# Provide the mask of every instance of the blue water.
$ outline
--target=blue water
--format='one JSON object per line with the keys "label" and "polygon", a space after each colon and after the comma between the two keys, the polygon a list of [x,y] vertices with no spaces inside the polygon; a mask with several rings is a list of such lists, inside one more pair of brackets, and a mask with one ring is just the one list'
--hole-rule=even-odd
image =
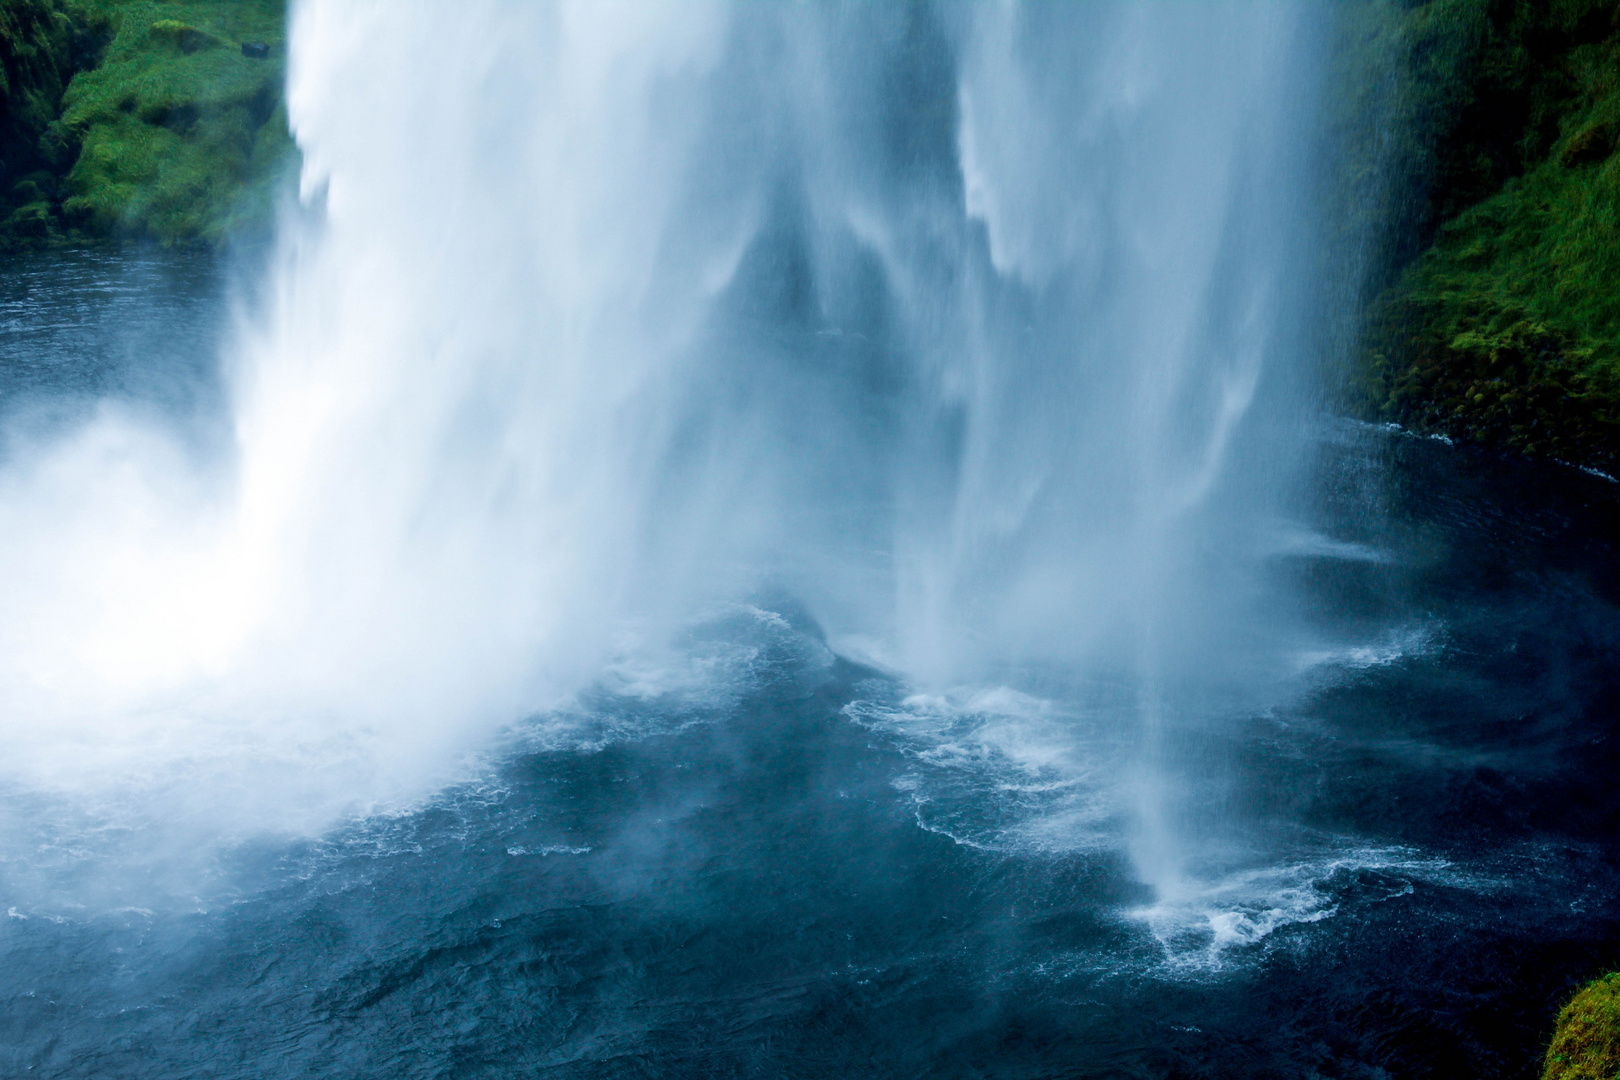
{"label": "blue water", "polygon": [[228,323],[225,302],[227,275],[219,257],[197,249],[149,250],[86,249],[56,252],[8,253],[0,283],[0,397],[8,408],[49,402],[60,408],[91,403],[105,396],[153,408],[191,413],[218,406],[216,365]]}
{"label": "blue water", "polygon": [[[762,595],[691,623],[681,653],[702,678],[619,674],[562,711],[514,725],[450,787],[411,807],[345,822],[314,839],[254,838],[205,853],[195,895],[177,898],[126,868],[81,902],[107,853],[142,848],[144,824],[88,818],[6,850],[0,874],[0,1075],[33,1077],[916,1076],[1011,1077],[1534,1077],[1556,1008],[1578,983],[1620,964],[1619,573],[1615,484],[1560,466],[1523,464],[1383,429],[1328,423],[1319,445],[1317,538],[1277,557],[1272,571],[1299,591],[1313,625],[1371,645],[1303,659],[1299,690],[1283,704],[1170,732],[1164,771],[1187,779],[1179,823],[1210,861],[1178,908],[1143,886],[1079,758],[1105,768],[1123,752],[1106,726],[1091,734],[1056,672],[1048,694],[933,700],[833,652],[788,595]],[[156,253],[31,256],[0,271],[0,388],[9,417],[71,416],[108,397],[185,416],[208,413],[228,293],[220,266],[194,254]],[[0,812],[17,821],[38,813],[25,791],[6,791]]]}

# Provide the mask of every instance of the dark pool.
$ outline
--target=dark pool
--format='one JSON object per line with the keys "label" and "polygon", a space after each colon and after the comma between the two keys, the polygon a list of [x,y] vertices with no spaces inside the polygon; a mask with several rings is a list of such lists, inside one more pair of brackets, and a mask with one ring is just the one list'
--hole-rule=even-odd
{"label": "dark pool", "polygon": [[[1120,818],[1076,759],[1120,753],[1103,725],[1065,744],[1072,712],[1005,695],[933,702],[831,651],[789,598],[762,598],[693,622],[684,649],[716,672],[705,691],[632,692],[610,681],[566,712],[514,726],[477,773],[409,810],[347,823],[316,839],[237,842],[211,854],[206,892],[90,904],[40,893],[33,861],[90,861],[136,836],[58,837],[52,851],[10,849],[0,869],[0,1075],[23,1077],[1355,1077],[1535,1077],[1556,1008],[1581,982],[1620,965],[1620,577],[1617,485],[1563,466],[1518,463],[1395,431],[1325,423],[1316,528],[1332,542],[1278,559],[1310,621],[1360,645],[1320,658],[1280,702],[1171,733],[1161,768],[1189,790],[1180,827],[1213,853],[1192,867],[1187,896],[1168,908],[1139,878]],[[228,325],[226,275],[207,256],[160,252],[47,254],[13,261],[0,275],[0,399],[10,423],[68,423],[102,397],[194,418],[218,412],[217,346]],[[7,792],[0,813],[35,813],[23,794]],[[1068,773],[1032,753],[1066,745]]]}

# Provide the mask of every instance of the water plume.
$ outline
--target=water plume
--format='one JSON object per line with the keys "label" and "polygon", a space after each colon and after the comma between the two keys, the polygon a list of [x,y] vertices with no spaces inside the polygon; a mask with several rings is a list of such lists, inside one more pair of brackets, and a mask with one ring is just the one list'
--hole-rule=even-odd
{"label": "water plume", "polygon": [[[225,357],[233,435],[229,452],[200,463],[169,434],[112,406],[71,438],[15,448],[0,479],[0,564],[17,585],[0,604],[7,782],[25,789],[119,799],[239,830],[304,829],[423,791],[502,725],[566,701],[635,641],[659,642],[693,613],[770,588],[802,602],[834,644],[926,689],[1037,682],[1135,687],[1111,724],[1141,734],[1138,791],[1150,792],[1164,719],[1260,678],[1283,618],[1262,572],[1275,522],[1299,480],[1307,418],[1311,231],[1306,203],[1315,14],[1283,5],[757,5],[299,0],[290,23],[289,114],[304,160],[299,209],[288,214],[260,308],[244,319]],[[1167,883],[1179,872],[1173,811],[1156,795],[1138,809],[1142,873]]]}

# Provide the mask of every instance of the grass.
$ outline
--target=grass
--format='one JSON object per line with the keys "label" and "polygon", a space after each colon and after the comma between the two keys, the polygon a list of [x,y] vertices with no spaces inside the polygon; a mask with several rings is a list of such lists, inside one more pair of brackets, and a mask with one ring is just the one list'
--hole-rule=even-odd
{"label": "grass", "polygon": [[[122,3],[101,0],[82,6],[86,20],[105,19],[114,31],[100,65],[75,77],[64,95],[60,126],[82,149],[67,176],[63,217],[90,232],[148,234],[168,241],[198,239],[216,243],[269,225],[274,182],[290,168],[294,156],[281,97],[284,77],[284,4],[279,0],[142,0]],[[269,43],[271,59],[253,59],[242,54],[243,42]]]}
{"label": "grass", "polygon": [[1588,984],[1560,1011],[1554,1035],[1546,1057],[1541,1080],[1611,1080],[1620,1075],[1620,973],[1614,973]]}
{"label": "grass", "polygon": [[42,134],[58,115],[63,91],[73,72],[75,33],[70,18],[50,0],[5,0],[0,3],[0,232],[29,237],[47,235],[52,225],[52,199],[57,190],[56,180],[39,145]]}
{"label": "grass", "polygon": [[[1428,74],[1426,106],[1455,117],[1451,130],[1435,121],[1451,163],[1431,162],[1426,201],[1437,223],[1433,245],[1405,266],[1370,307],[1356,384],[1370,414],[1493,447],[1613,470],[1620,466],[1620,257],[1620,158],[1613,153],[1620,130],[1620,3],[1579,0],[1483,4],[1473,0],[1435,0],[1427,7],[1474,5],[1487,19],[1459,17],[1452,29],[1472,27],[1472,45],[1451,43],[1446,69]],[[1493,127],[1482,117],[1462,122],[1482,99],[1492,104]]]}
{"label": "grass", "polygon": [[[269,229],[277,190],[292,176],[297,162],[283,105],[285,0],[0,0],[0,242],[13,246],[113,236],[151,237],[167,243],[201,241],[217,244]],[[244,55],[245,42],[267,45],[268,57]]]}

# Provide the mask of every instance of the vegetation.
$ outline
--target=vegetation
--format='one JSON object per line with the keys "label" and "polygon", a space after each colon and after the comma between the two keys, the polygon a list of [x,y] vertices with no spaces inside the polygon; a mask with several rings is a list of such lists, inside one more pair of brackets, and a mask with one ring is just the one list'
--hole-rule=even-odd
{"label": "vegetation", "polygon": [[1379,257],[1379,296],[1370,306],[1356,385],[1368,414],[1491,446],[1613,470],[1620,462],[1620,216],[1620,158],[1613,154],[1620,129],[1620,4],[1613,0],[1432,0],[1408,11],[1385,5],[1377,33],[1405,65],[1388,165],[1394,179],[1382,217],[1388,223]]}
{"label": "vegetation", "polygon": [[284,0],[0,0],[0,53],[11,86],[24,88],[5,99],[0,135],[0,239],[11,244],[47,243],[107,236],[150,236],[166,242],[197,240],[218,243],[268,227],[275,189],[290,173],[294,157],[282,97],[284,74]]}
{"label": "vegetation", "polygon": [[1611,1080],[1620,1074],[1620,972],[1595,981],[1581,990],[1560,1012],[1555,1033],[1547,1053],[1542,1080]]}
{"label": "vegetation", "polygon": [[41,145],[41,138],[59,113],[63,92],[76,67],[83,63],[84,40],[64,13],[50,0],[5,0],[0,3],[0,168],[0,182],[9,198],[0,198],[0,231],[13,235],[30,236],[44,235],[50,227],[52,201],[57,193],[57,178]]}

